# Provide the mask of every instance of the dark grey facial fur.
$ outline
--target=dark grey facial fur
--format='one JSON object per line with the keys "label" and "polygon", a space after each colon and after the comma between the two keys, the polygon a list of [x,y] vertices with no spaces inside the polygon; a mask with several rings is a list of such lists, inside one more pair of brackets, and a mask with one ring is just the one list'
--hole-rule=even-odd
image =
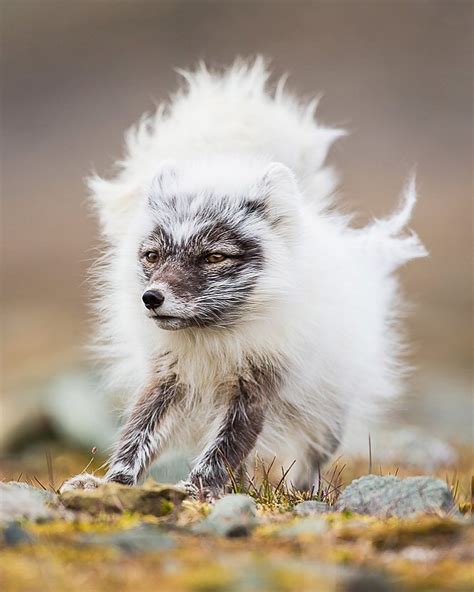
{"label": "dark grey facial fur", "polygon": [[[166,285],[173,297],[183,305],[178,316],[166,317],[160,315],[160,309],[156,309],[154,317],[163,329],[179,329],[192,326],[228,326],[241,317],[247,300],[255,286],[264,264],[263,249],[259,238],[249,236],[242,230],[246,217],[263,215],[265,209],[259,204],[242,199],[232,211],[226,210],[223,215],[216,211],[203,210],[194,216],[196,231],[185,240],[177,243],[164,223],[159,223],[142,244],[139,251],[143,287],[152,286],[154,282]],[[209,263],[206,258],[211,253],[220,253],[226,256],[225,260],[219,263]],[[157,261],[152,263],[146,261],[146,253],[151,251],[157,255]],[[175,206],[175,200],[169,200],[167,205],[170,210]],[[179,217],[178,222],[184,220],[182,211]]]}

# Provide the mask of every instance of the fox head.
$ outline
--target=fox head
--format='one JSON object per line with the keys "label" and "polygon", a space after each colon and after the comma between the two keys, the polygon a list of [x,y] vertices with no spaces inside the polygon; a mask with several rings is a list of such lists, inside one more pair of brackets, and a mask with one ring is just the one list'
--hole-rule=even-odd
{"label": "fox head", "polygon": [[[128,235],[127,245],[134,249],[136,277],[143,304],[143,310],[161,329],[174,330],[190,327],[227,327],[244,319],[254,319],[262,313],[265,306],[276,300],[288,290],[292,251],[300,221],[298,204],[300,199],[294,176],[288,168],[278,163],[250,163],[222,157],[204,162],[179,163],[167,161],[161,164],[153,179],[137,198],[136,212],[128,210],[120,232],[109,234],[109,239],[118,243]],[[101,211],[105,232],[112,227],[109,216],[124,216],[119,211]]]}

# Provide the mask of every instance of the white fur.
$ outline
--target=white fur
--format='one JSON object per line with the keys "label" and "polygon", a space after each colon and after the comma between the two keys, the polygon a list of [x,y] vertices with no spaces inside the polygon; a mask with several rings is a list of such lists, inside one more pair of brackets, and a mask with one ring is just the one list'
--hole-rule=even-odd
{"label": "white fur", "polygon": [[[192,388],[183,417],[193,417],[189,423],[180,422],[174,441],[200,453],[219,415],[218,383],[249,357],[263,360],[280,356],[289,362],[284,388],[272,405],[256,450],[265,457],[277,454],[282,465],[296,459],[299,472],[306,470],[305,451],[310,443],[325,450],[324,432],[336,430],[343,410],[348,415],[345,425],[366,421],[400,393],[405,368],[400,358],[403,349],[397,326],[401,301],[394,271],[408,261],[427,254],[414,233],[403,233],[416,199],[414,180],[409,181],[396,214],[358,230],[351,228],[346,218],[327,211],[337,180],[333,171],[325,165],[328,148],[344,131],[321,127],[314,118],[315,102],[305,106],[279,85],[274,96],[267,91],[268,73],[261,58],[249,65],[239,61],[223,74],[210,73],[203,65],[196,72],[182,72],[188,86],[126,133],[126,152],[115,177],[108,181],[95,176],[89,182],[107,243],[99,285],[100,340],[111,363],[113,384],[133,394],[141,389],[153,371],[156,358],[166,350],[177,356],[180,378]],[[259,232],[270,260],[253,298],[253,314],[229,330],[189,329],[167,333],[146,317],[137,280],[137,246],[153,223],[146,205],[147,195],[159,177],[166,191],[194,192],[197,202],[210,190],[231,200],[259,190],[259,184],[269,171],[274,194],[273,211],[290,219],[287,232],[271,232],[267,226],[250,228],[248,232]],[[193,228],[173,227],[174,235],[184,238]]]}

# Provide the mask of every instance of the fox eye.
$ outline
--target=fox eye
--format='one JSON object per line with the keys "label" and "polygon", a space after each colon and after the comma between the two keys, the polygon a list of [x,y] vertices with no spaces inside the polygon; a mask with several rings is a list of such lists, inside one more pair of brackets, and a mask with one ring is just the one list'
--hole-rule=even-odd
{"label": "fox eye", "polygon": [[158,255],[156,252],[152,251],[149,251],[145,253],[145,258],[147,262],[151,263],[155,263],[158,259]]}
{"label": "fox eye", "polygon": [[219,263],[225,260],[226,258],[225,254],[219,253],[211,253],[206,256],[205,259],[206,262],[212,264]]}

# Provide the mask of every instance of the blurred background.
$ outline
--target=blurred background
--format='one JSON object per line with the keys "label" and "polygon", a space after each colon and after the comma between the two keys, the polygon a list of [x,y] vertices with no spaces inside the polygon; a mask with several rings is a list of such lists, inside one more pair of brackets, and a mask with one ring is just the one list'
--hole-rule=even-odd
{"label": "blurred background", "polygon": [[304,96],[324,93],[317,115],[324,124],[346,127],[351,133],[331,150],[330,159],[343,176],[339,195],[345,211],[357,210],[358,225],[393,208],[408,171],[417,166],[420,198],[412,224],[430,251],[431,258],[415,262],[402,272],[404,285],[416,307],[408,323],[414,347],[412,361],[418,368],[397,416],[431,436],[459,444],[472,440],[472,3],[459,1],[274,1],[2,0],[2,75],[1,132],[2,144],[2,389],[0,446],[5,457],[40,442],[53,441],[70,446],[107,446],[115,428],[92,363],[82,350],[91,332],[87,271],[98,251],[97,224],[87,207],[83,178],[94,169],[105,175],[121,152],[123,131],[177,88],[174,68],[191,66],[201,58],[213,65],[229,64],[235,56],[262,53],[270,59],[276,76],[289,72],[289,88]]}

